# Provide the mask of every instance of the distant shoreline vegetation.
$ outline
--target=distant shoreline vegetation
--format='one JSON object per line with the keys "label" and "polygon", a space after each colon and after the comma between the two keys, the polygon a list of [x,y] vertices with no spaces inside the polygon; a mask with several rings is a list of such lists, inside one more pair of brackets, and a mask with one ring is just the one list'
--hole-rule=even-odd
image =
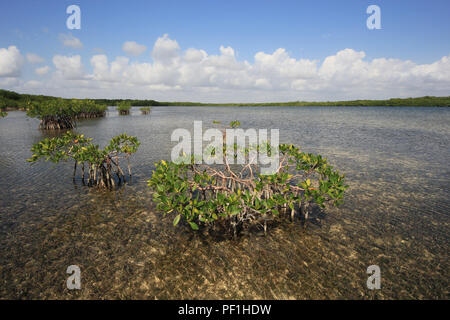
{"label": "distant shoreline vegetation", "polygon": [[[267,103],[208,103],[186,102],[164,102],[153,100],[117,99],[89,99],[97,104],[105,106],[116,106],[120,104],[128,104],[134,106],[144,107],[157,106],[334,106],[338,107],[353,106],[409,106],[432,107],[450,107],[450,96],[445,97],[423,96],[425,97],[407,98],[395,98],[384,100],[360,100],[311,102],[305,101],[279,102]],[[21,94],[11,91],[0,89],[0,113],[6,114],[6,111],[17,110],[27,111],[27,103],[32,102],[41,102],[54,100],[62,98],[41,95]],[[67,101],[72,99],[63,99]]]}

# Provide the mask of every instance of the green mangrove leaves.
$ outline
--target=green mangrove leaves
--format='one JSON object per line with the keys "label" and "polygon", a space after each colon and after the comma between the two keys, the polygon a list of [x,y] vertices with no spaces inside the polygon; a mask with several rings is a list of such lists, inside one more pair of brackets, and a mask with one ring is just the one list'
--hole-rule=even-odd
{"label": "green mangrove leaves", "polygon": [[[177,225],[183,220],[194,230],[198,230],[199,226],[212,227],[218,224],[227,227],[236,237],[237,231],[254,223],[267,229],[267,221],[273,220],[282,213],[290,216],[292,220],[296,217],[307,218],[313,204],[324,207],[327,202],[338,207],[342,202],[346,187],[343,176],[336,170],[320,155],[301,152],[299,148],[293,145],[279,144],[280,161],[279,166],[275,173],[270,175],[257,174],[259,165],[252,163],[240,165],[218,164],[212,165],[198,164],[194,156],[190,156],[190,161],[159,161],[147,185],[154,191],[153,199],[157,204],[157,211],[174,216],[173,225]],[[264,144],[256,146],[258,150],[267,149],[271,145]],[[230,125],[234,128],[240,124],[236,121]]]}
{"label": "green mangrove leaves", "polygon": [[56,163],[70,159],[74,160],[74,165],[73,178],[75,180],[77,165],[81,165],[81,177],[84,184],[85,180],[85,171],[87,171],[87,184],[90,186],[96,186],[109,188],[113,188],[116,184],[114,176],[118,178],[118,183],[125,182],[125,175],[120,166],[121,159],[127,160],[129,177],[131,174],[131,168],[129,160],[130,156],[137,151],[140,143],[136,137],[121,134],[111,139],[110,143],[102,150],[98,145],[93,144],[91,138],[87,138],[82,134],[76,134],[72,132],[67,132],[62,137],[46,138],[32,146],[31,150],[33,153],[31,158],[26,160],[33,163],[41,159]]}

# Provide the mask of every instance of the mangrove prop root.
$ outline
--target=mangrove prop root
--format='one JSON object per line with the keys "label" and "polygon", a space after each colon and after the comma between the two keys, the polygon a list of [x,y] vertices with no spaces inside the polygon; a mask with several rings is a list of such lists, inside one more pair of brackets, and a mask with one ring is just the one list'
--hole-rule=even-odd
{"label": "mangrove prop root", "polygon": [[[301,186],[288,182],[282,183],[277,181],[267,182],[262,188],[257,186],[257,179],[251,174],[240,174],[229,166],[224,159],[225,165],[221,168],[200,164],[193,163],[186,165],[186,172],[181,174],[181,169],[176,164],[163,162],[157,165],[157,169],[149,183],[158,193],[160,197],[175,199],[173,204],[167,205],[168,199],[160,207],[166,212],[178,212],[183,212],[179,208],[191,206],[193,201],[208,203],[214,203],[214,215],[224,214],[231,207],[235,208],[233,212],[223,216],[221,221],[228,221],[229,229],[234,239],[244,227],[255,224],[261,227],[266,235],[270,221],[274,220],[276,216],[283,214],[294,223],[297,218],[305,221],[309,219],[310,205],[306,193],[316,189],[312,187],[307,188],[311,182],[307,179],[307,185]],[[278,170],[279,177],[296,177],[295,170],[291,170],[291,166],[285,157],[280,163]],[[185,202],[179,202],[179,190],[182,184],[187,185]],[[210,222],[199,217],[195,222],[208,226],[214,226],[214,219]],[[168,187],[168,190],[176,190],[173,194],[157,190],[167,183],[175,188]],[[166,176],[171,176],[176,172],[181,176],[179,181],[168,181]],[[273,202],[274,197],[280,197],[284,197],[277,203]],[[310,170],[306,176],[312,178],[314,171]],[[170,171],[169,166],[174,166],[174,171]],[[246,198],[238,198],[245,193]],[[193,215],[187,214],[188,219]],[[253,172],[258,171],[254,167]],[[198,209],[201,213],[204,209]]]}
{"label": "mangrove prop root", "polygon": [[[110,161],[108,158],[99,165],[87,163],[88,170],[88,174],[87,185],[91,187],[97,186],[106,188],[113,189],[118,185],[121,185],[122,183],[126,183],[125,176],[120,172],[123,172],[116,162]],[[81,178],[83,182],[85,181],[84,176],[85,167],[85,163],[82,163],[82,173]],[[74,168],[76,168],[76,164],[75,162]],[[74,180],[75,178],[75,170],[74,172]]]}
{"label": "mangrove prop root", "polygon": [[[176,161],[167,162],[163,160],[156,164],[152,177],[148,182],[149,187],[154,191],[153,198],[157,205],[157,210],[165,214],[174,215],[173,225],[177,225],[181,219],[189,224],[194,231],[201,226],[214,229],[214,225],[223,226],[234,238],[243,229],[252,225],[262,229],[265,235],[271,222],[282,216],[293,222],[297,219],[307,221],[313,204],[323,208],[327,202],[338,207],[343,201],[344,192],[346,188],[344,176],[327,163],[326,159],[319,155],[301,152],[299,148],[292,145],[281,144],[270,148],[278,149],[277,165],[269,176],[260,174],[260,166],[249,159],[246,164],[230,164],[226,155],[226,147],[222,150],[223,157],[221,162],[213,165],[199,163],[194,155],[183,157]],[[270,143],[257,145],[256,149],[267,148]],[[249,147],[244,153],[250,157]]]}
{"label": "mangrove prop root", "polygon": [[51,130],[72,129],[75,127],[75,123],[73,119],[71,117],[67,116],[43,116],[40,122],[40,129]]}
{"label": "mangrove prop root", "polygon": [[74,159],[72,178],[76,180],[77,166],[81,165],[81,180],[83,185],[104,187],[112,189],[119,185],[126,182],[125,175],[119,165],[120,158],[126,158],[128,163],[128,172],[131,178],[131,171],[130,156],[137,151],[137,149],[140,144],[137,138],[122,134],[112,138],[109,144],[102,151],[98,146],[90,142],[92,139],[84,137],[84,135],[78,135],[69,131],[60,137],[50,138],[46,138],[32,146],[33,156],[27,161],[34,162],[42,158],[57,163],[62,160]]}

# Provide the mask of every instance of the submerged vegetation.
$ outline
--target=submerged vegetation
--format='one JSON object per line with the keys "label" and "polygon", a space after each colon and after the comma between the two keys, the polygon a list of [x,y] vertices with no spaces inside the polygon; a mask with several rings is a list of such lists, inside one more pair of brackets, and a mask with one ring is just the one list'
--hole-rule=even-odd
{"label": "submerged vegetation", "polygon": [[[229,241],[199,225],[200,230],[193,232],[183,218],[173,227],[174,212],[165,216],[155,212],[151,194],[143,185],[151,176],[154,161],[167,160],[166,148],[160,148],[160,140],[154,129],[147,136],[148,121],[120,121],[125,119],[115,116],[101,120],[83,121],[76,133],[84,133],[103,148],[113,136],[123,132],[137,136],[141,142],[137,153],[132,155],[133,183],[112,192],[92,187],[81,186],[79,165],[77,169],[77,185],[72,185],[73,161],[55,164],[41,160],[32,166],[22,160],[31,157],[30,146],[46,136],[60,136],[64,132],[41,132],[37,130],[37,120],[30,121],[23,112],[11,112],[12,119],[0,119],[0,128],[2,145],[0,162],[3,188],[1,245],[0,296],[4,299],[115,299],[122,297],[137,299],[320,299],[424,299],[448,298],[448,195],[440,168],[445,168],[449,149],[445,149],[446,125],[450,110],[389,110],[390,123],[377,113],[369,112],[366,119],[370,127],[360,120],[365,116],[348,114],[336,131],[334,109],[319,110],[311,108],[299,114],[295,108],[265,110],[259,119],[252,119],[246,109],[230,111],[256,128],[275,127],[293,129],[283,140],[304,146],[301,151],[320,153],[345,176],[346,183],[353,186],[345,191],[345,203],[338,208],[327,209],[326,215],[315,208],[308,221],[308,230],[303,230],[296,211],[296,223],[289,223],[282,213],[275,223],[268,223],[268,237],[262,237],[262,230],[257,226],[241,233],[237,241]],[[162,112],[161,122],[191,129],[189,118],[202,117],[203,108],[181,108],[179,124],[171,123],[173,112]],[[82,290],[68,290],[65,285],[67,265],[81,265]],[[375,263],[381,264],[383,290],[368,290],[366,268]],[[319,115],[322,120],[314,129],[304,123]],[[426,142],[415,147],[399,149],[400,145],[417,141]],[[417,128],[415,135],[411,140],[411,128]],[[124,123],[124,128],[113,127]],[[126,163],[120,165],[126,172]],[[382,127],[386,134],[379,134]]]}
{"label": "submerged vegetation", "polygon": [[40,128],[49,130],[60,129],[72,129],[75,125],[75,120],[85,118],[103,117],[107,107],[98,104],[91,100],[80,100],[74,99],[70,100],[64,99],[54,99],[40,102],[28,102],[27,107],[27,114],[31,117],[36,117],[40,119]]}
{"label": "submerged vegetation", "polygon": [[[140,144],[136,137],[129,136],[122,134],[111,139],[110,143],[102,150],[98,145],[91,143],[92,139],[84,137],[84,134],[79,135],[72,132],[67,132],[62,137],[48,138],[44,139],[38,143],[34,144],[31,150],[34,154],[27,161],[34,163],[43,158],[47,161],[57,163],[61,161],[74,160],[73,178],[75,181],[77,165],[81,165],[81,177],[83,184],[90,186],[96,186],[110,189],[126,181],[125,175],[120,166],[121,159],[127,159],[128,173],[131,178],[130,156],[137,151]],[[87,182],[85,178],[85,171],[87,171]],[[114,176],[118,177],[116,182]]]}
{"label": "submerged vegetation", "polygon": [[[224,228],[236,236],[241,229],[253,225],[260,225],[266,233],[268,222],[274,220],[281,215],[288,215],[292,221],[297,217],[307,220],[313,204],[323,207],[328,202],[336,206],[341,204],[347,186],[344,182],[344,176],[327,163],[327,160],[318,155],[301,152],[299,148],[292,145],[280,144],[279,151],[280,162],[274,174],[268,175],[258,174],[259,167],[254,160],[245,165],[235,165],[229,164],[226,157],[222,158],[225,164],[212,166],[196,163],[194,155],[185,161],[167,162],[163,160],[156,164],[156,169],[147,184],[154,192],[153,198],[157,205],[157,209],[164,214],[172,214],[174,218],[173,222],[175,226],[182,220],[188,223],[192,229],[197,230],[200,226],[216,228],[218,226]],[[254,147],[260,152],[276,152],[267,144],[261,144]],[[232,122],[230,126],[235,127],[238,122]],[[248,157],[250,149],[246,148],[245,152]],[[211,155],[215,154],[216,150],[211,150]],[[226,154],[225,146],[222,155]],[[234,144],[235,152],[238,146]]]}
{"label": "submerged vegetation", "polygon": [[151,108],[149,107],[141,107],[140,110],[142,113],[142,114],[146,115],[144,114],[149,114],[151,110]]}

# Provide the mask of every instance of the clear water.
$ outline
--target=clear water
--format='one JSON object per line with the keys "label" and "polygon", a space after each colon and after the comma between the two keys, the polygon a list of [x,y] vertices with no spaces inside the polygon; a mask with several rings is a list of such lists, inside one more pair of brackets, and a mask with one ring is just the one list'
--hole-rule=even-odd
{"label": "clear water", "polygon": [[[23,112],[12,112],[0,122],[0,298],[51,298],[234,299],[372,299],[449,298],[450,269],[449,265],[450,153],[450,108],[373,107],[153,107],[150,114],[143,116],[136,107],[130,116],[119,116],[112,108],[105,118],[79,122],[76,131],[94,138],[102,146],[113,136],[123,132],[138,136],[142,144],[133,159],[133,183],[117,191],[108,192],[82,187],[79,181],[74,185],[71,178],[72,163],[53,164],[42,162],[32,165],[27,162],[32,144],[49,134],[38,130],[38,120],[27,118]],[[203,120],[204,127],[216,120],[227,122],[239,119],[243,128],[280,128],[280,141],[301,145],[304,151],[320,153],[344,173],[350,186],[343,206],[316,215],[305,230],[299,223],[282,223],[272,228],[266,237],[256,232],[245,234],[238,240],[216,239],[171,224],[172,217],[164,217],[154,211],[146,181],[150,177],[155,161],[169,159],[172,146],[170,135],[175,128],[193,129],[193,120]],[[69,291],[66,287],[66,268],[73,264],[81,266],[82,290]],[[366,289],[367,267],[373,263],[381,267],[381,289],[374,291]]]}

